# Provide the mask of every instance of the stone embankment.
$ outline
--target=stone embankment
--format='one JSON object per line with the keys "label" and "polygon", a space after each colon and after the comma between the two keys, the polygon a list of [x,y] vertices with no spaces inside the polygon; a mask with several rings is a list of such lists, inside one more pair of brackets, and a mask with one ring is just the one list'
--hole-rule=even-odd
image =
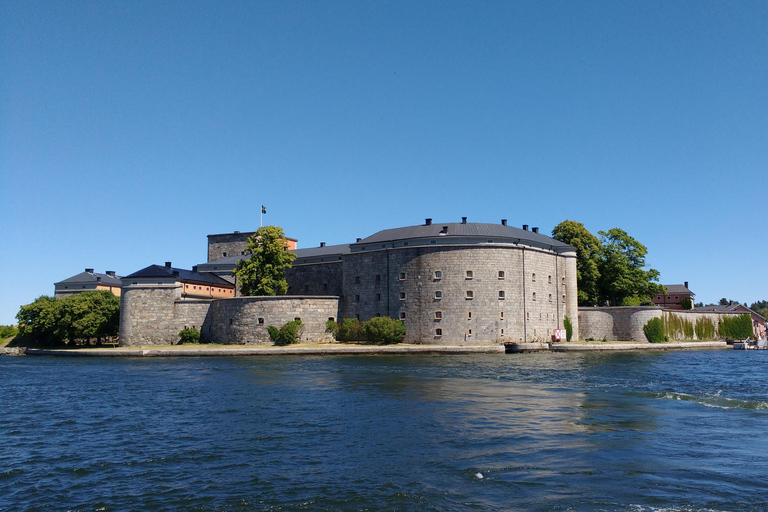
{"label": "stone embankment", "polygon": [[77,349],[47,349],[25,348],[2,349],[1,355],[57,356],[62,357],[222,357],[245,356],[296,355],[349,355],[382,354],[457,354],[482,353],[491,354],[541,352],[547,351],[556,352],[613,351],[711,349],[723,349],[731,347],[722,341],[712,342],[675,342],[659,344],[641,343],[612,343],[608,342],[584,343],[525,343],[502,345],[463,345],[459,346],[439,345],[385,345],[381,346],[365,345],[325,344],[315,346],[305,346],[297,345],[286,347],[265,346],[214,348],[208,348],[201,346],[186,348],[175,346],[171,348],[99,348]]}

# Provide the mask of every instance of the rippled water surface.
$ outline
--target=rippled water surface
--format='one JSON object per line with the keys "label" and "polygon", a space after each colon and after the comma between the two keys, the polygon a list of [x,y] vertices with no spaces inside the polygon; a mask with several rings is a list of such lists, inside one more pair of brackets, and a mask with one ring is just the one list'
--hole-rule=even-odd
{"label": "rippled water surface", "polygon": [[662,353],[469,355],[455,356],[399,356],[128,359],[88,359],[29,357],[0,357],[0,433],[0,510],[438,510],[735,511],[768,509],[768,398],[766,383],[768,351],[693,351]]}

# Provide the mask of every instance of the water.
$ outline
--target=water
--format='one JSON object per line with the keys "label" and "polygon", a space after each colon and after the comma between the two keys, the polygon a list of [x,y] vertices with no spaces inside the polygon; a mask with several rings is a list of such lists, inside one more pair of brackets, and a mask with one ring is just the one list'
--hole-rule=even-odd
{"label": "water", "polygon": [[768,352],[699,351],[656,353],[472,355],[452,356],[399,356],[128,359],[0,358],[0,433],[0,510],[428,510],[743,511],[768,509],[768,392],[765,385]]}

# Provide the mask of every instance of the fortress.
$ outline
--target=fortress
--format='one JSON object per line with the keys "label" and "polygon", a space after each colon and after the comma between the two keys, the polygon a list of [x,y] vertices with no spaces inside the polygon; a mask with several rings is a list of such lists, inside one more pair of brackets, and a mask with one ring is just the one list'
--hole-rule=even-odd
{"label": "fortress", "polygon": [[293,250],[297,259],[286,273],[290,295],[277,297],[236,297],[237,282],[232,272],[238,260],[247,256],[244,250],[250,233],[232,233],[208,236],[208,260],[190,271],[154,265],[122,278],[120,345],[172,344],[183,327],[197,327],[206,338],[215,343],[270,343],[266,326],[278,326],[299,317],[304,324],[304,341],[329,341],[324,322],[346,318],[366,320],[379,315],[402,319],[406,328],[405,342],[424,344],[463,344],[550,341],[556,329],[563,328],[564,316],[568,316],[578,337],[576,249],[538,232],[538,228],[513,228],[504,220],[497,224],[468,223],[465,217],[460,223],[433,223],[430,218],[420,225],[384,230],[350,244]]}
{"label": "fortress", "polygon": [[333,341],[325,331],[326,321],[354,318],[364,321],[380,315],[401,319],[406,327],[406,343],[451,345],[550,342],[567,315],[573,326],[573,337],[646,342],[643,327],[651,318],[677,317],[677,321],[692,322],[706,317],[716,325],[722,317],[738,313],[671,310],[660,307],[633,307],[577,308],[576,249],[533,229],[508,227],[506,219],[497,224],[469,223],[464,217],[460,223],[433,223],[431,218],[419,225],[384,230],[350,244],[297,249],[295,240],[288,239],[289,248],[297,256],[292,268],[286,271],[289,295],[270,297],[240,297],[233,270],[240,259],[245,258],[249,232],[208,235],[208,260],[190,270],[173,268],[171,264],[153,265],[122,278],[120,345],[176,344],[181,328],[196,327],[208,341],[224,344],[271,344],[266,327],[273,325],[278,327],[299,317],[304,325],[301,341]]}

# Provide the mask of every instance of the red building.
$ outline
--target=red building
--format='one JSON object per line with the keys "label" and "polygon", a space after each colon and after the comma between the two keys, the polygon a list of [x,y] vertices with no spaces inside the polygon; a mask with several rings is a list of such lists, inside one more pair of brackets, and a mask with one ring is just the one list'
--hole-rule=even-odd
{"label": "red building", "polygon": [[693,308],[694,298],[695,294],[688,289],[688,282],[685,282],[684,285],[674,284],[676,285],[664,285],[667,291],[666,295],[655,295],[652,299],[655,305],[670,309],[683,309],[682,302],[684,298],[689,298],[691,301],[691,308]]}

